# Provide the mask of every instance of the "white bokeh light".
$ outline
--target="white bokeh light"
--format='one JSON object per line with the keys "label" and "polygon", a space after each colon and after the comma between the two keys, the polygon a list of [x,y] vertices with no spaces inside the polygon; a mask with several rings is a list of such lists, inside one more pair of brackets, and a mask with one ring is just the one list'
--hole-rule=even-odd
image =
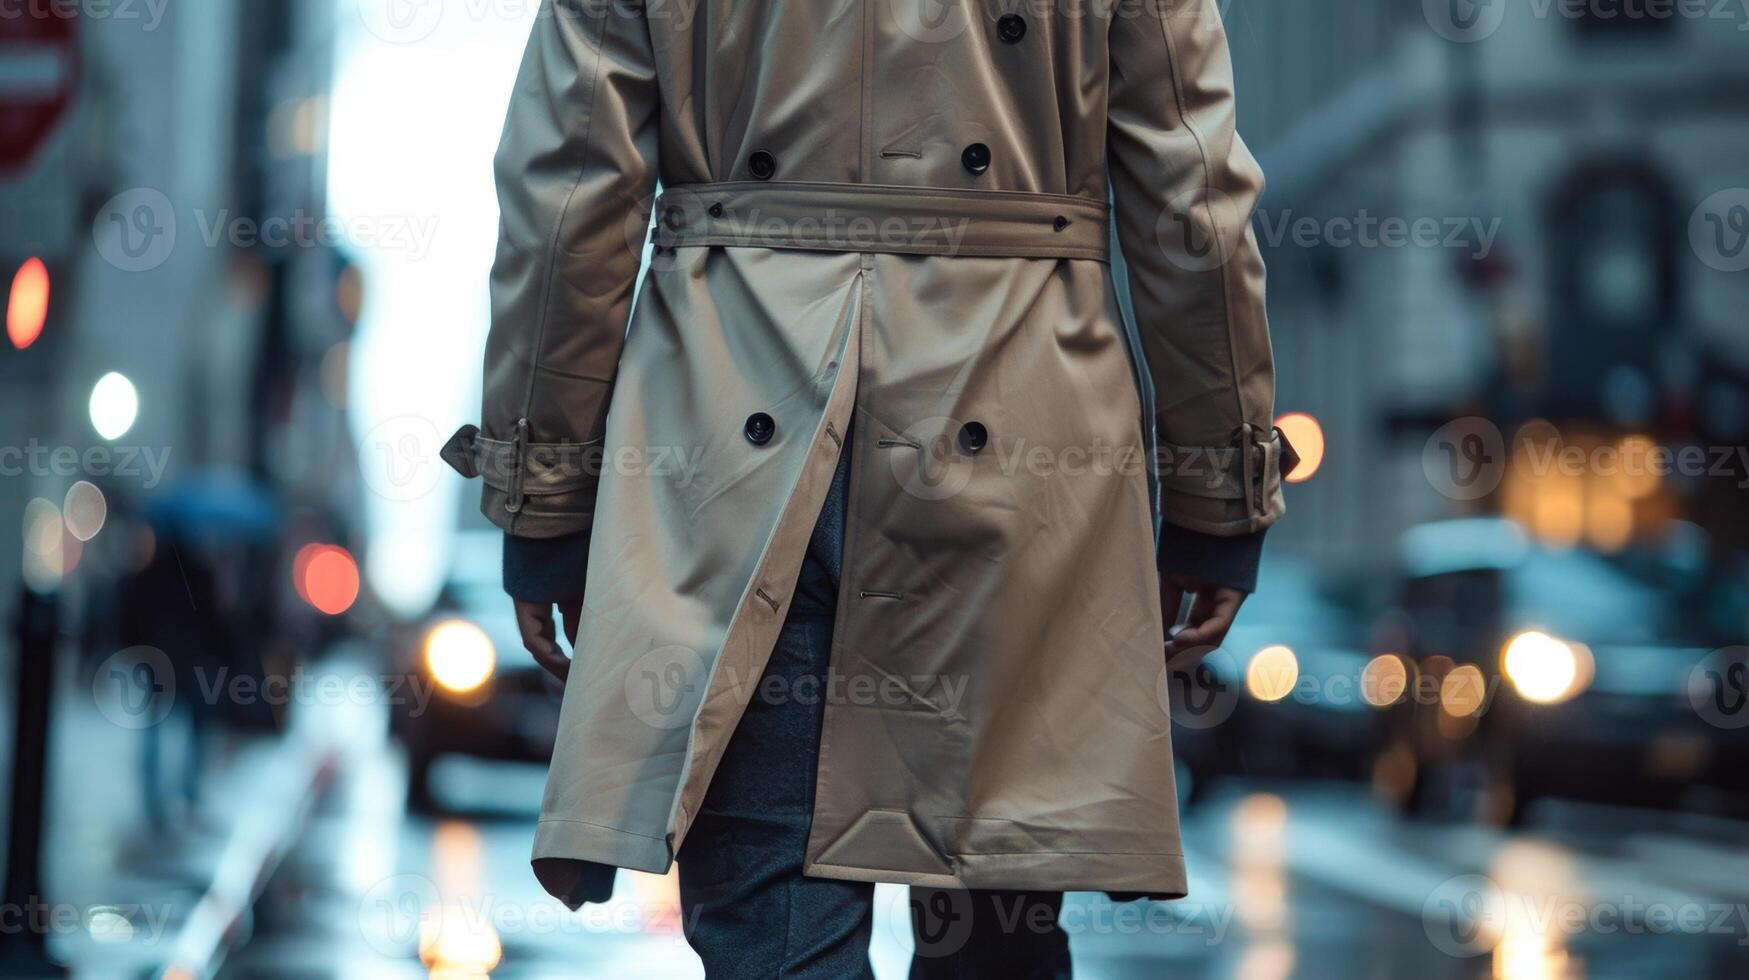
{"label": "white bokeh light", "polygon": [[121,437],[131,430],[138,416],[139,404],[138,393],[133,383],[125,376],[115,371],[103,376],[93,387],[89,403],[89,413],[93,427],[103,439],[112,441]]}

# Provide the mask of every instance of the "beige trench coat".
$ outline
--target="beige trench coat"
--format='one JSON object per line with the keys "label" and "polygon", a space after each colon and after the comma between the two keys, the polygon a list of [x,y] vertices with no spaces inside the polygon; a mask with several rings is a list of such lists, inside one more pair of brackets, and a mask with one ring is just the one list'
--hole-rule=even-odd
{"label": "beige trench coat", "polygon": [[[1235,133],[1229,55],[1214,0],[1036,3],[1025,0],[547,0],[525,55],[497,162],[503,221],[493,287],[482,428],[466,427],[445,453],[467,474],[485,476],[484,513],[512,535],[542,538],[591,529],[585,608],[534,848],[544,883],[563,898],[569,863],[584,860],[653,872],[668,870],[775,643],[807,543],[841,452],[852,457],[845,555],[806,873],[813,876],[969,888],[1185,892],[1163,667],[1151,485],[1167,522],[1213,535],[1254,534],[1283,512],[1261,262],[1249,226],[1262,175]],[[1110,261],[1115,229],[1141,350],[1128,345]],[[1157,392],[1158,412],[1146,418],[1136,365]]]}

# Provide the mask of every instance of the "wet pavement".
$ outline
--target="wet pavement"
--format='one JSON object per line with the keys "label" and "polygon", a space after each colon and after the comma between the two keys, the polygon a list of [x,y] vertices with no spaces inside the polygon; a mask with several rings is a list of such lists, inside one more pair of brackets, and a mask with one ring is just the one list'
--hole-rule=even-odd
{"label": "wet pavement", "polygon": [[[543,779],[542,766],[444,759],[433,774],[444,815],[413,814],[405,808],[406,763],[379,707],[306,710],[284,736],[225,744],[214,753],[202,808],[157,837],[125,834],[117,828],[140,821],[119,802],[133,795],[125,728],[69,713],[60,722],[79,749],[57,754],[61,780],[84,800],[55,812],[55,897],[70,918],[53,943],[81,977],[218,976],[236,978],[687,978],[703,973],[681,938],[674,879],[622,872],[613,902],[571,913],[541,892],[526,863]],[[1182,902],[1114,904],[1100,895],[1071,895],[1063,915],[1081,978],[1416,978],[1721,978],[1749,976],[1749,825],[1696,815],[1543,803],[1523,830],[1403,819],[1357,784],[1225,781],[1183,818],[1192,896]],[[911,942],[903,887],[880,886],[871,957],[882,980],[905,976]]]}
{"label": "wet pavement", "polygon": [[[1193,897],[1178,903],[1115,905],[1101,896],[1072,895],[1062,920],[1071,935],[1079,978],[1436,978],[1737,977],[1749,975],[1749,826],[1699,817],[1549,804],[1522,833],[1476,826],[1405,821],[1370,799],[1363,786],[1309,784],[1235,788],[1186,814],[1186,836]],[[540,768],[451,760],[439,771],[438,787],[455,812],[442,818],[408,814],[400,804],[401,762],[389,742],[360,746],[268,888],[247,941],[229,957],[222,975],[233,977],[434,976],[680,978],[702,974],[680,937],[673,879],[622,873],[614,902],[572,914],[540,893],[526,862],[541,781]],[[881,887],[872,956],[880,978],[904,977],[910,945],[903,888]]]}

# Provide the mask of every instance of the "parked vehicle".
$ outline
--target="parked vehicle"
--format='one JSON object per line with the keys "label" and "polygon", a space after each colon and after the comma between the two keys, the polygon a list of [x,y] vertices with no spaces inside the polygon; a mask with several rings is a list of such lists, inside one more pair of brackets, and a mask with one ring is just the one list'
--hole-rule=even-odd
{"label": "parked vehicle", "polygon": [[409,805],[423,810],[440,806],[432,791],[431,772],[436,759],[451,754],[490,759],[545,762],[551,757],[563,687],[523,653],[511,603],[500,584],[502,534],[494,529],[459,532],[450,575],[434,612],[415,626],[406,640],[399,644],[398,658],[408,691],[431,696],[395,698],[394,730],[407,749],[409,766]]}
{"label": "parked vehicle", "polygon": [[1510,520],[1470,519],[1421,525],[1401,539],[1398,610],[1382,624],[1374,642],[1401,660],[1406,689],[1391,707],[1391,743],[1380,759],[1378,784],[1412,814],[1470,812],[1501,823],[1518,824],[1538,797],[1559,797],[1651,806],[1683,803],[1682,793],[1712,792],[1724,799],[1749,790],[1749,726],[1749,711],[1732,715],[1733,698],[1746,694],[1742,648],[1723,647],[1675,611],[1665,591],[1640,580],[1601,555],[1581,549],[1555,549],[1533,542]]}

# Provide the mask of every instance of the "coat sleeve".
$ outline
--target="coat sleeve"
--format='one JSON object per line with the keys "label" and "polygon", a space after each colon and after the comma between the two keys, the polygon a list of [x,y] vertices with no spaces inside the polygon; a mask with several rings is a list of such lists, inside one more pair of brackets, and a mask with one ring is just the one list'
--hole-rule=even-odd
{"label": "coat sleeve", "polygon": [[493,523],[516,537],[550,538],[587,532],[592,524],[605,419],[640,264],[654,186],[659,96],[651,38],[641,1],[543,0],[518,76],[494,167],[502,218],[491,282],[491,324],[485,354],[483,412],[480,427],[465,426],[444,449],[443,457],[465,475],[484,478],[482,510]]}
{"label": "coat sleeve", "polygon": [[1255,536],[1275,522],[1285,510],[1281,487],[1284,445],[1273,425],[1274,372],[1264,300],[1265,271],[1250,220],[1263,189],[1262,171],[1236,132],[1232,70],[1226,37],[1215,0],[1142,0],[1116,4],[1111,25],[1108,155],[1117,233],[1127,272],[1129,294],[1156,400],[1157,464],[1164,520],[1179,528],[1221,537]]}

